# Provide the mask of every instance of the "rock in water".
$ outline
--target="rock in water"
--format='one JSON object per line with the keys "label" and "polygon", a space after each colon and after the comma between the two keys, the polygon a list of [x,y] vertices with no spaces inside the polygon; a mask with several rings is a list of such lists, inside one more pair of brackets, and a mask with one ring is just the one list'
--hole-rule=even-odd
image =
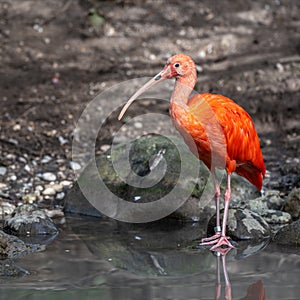
{"label": "rock in water", "polygon": [[[173,189],[175,185],[180,185],[180,190],[189,195],[194,193],[201,194],[206,184],[209,173],[206,167],[197,160],[179,138],[175,139],[175,145],[169,138],[158,136],[144,137],[134,141],[130,144],[129,157],[130,168],[125,167],[122,169],[127,171],[123,175],[124,181],[114,169],[114,163],[125,164],[129,163],[122,156],[129,144],[123,143],[116,146],[113,155],[109,151],[97,157],[96,160],[98,171],[103,181],[110,192],[120,198],[126,201],[136,203],[148,203],[160,199],[169,193]],[[92,206],[86,199],[79,187],[78,183],[76,183],[66,197],[64,209],[65,212],[78,213],[93,216],[101,216],[101,213]],[[199,165],[200,175],[203,180],[197,185],[198,178],[192,174],[183,180],[178,180],[181,172],[181,158],[177,146],[183,147],[184,158],[187,164],[192,166]],[[100,176],[94,172],[90,163],[82,172],[78,180],[82,184],[86,186],[88,190],[92,190],[96,188],[92,184],[94,176]],[[150,184],[146,187],[137,187],[125,182],[132,182],[135,177],[141,182],[135,182],[137,186],[143,185],[146,180],[152,180],[146,177],[152,172],[156,172],[163,175],[161,179],[156,183]],[[104,190],[101,196],[105,197],[108,192]],[[153,177],[154,182],[157,179]]]}
{"label": "rock in water", "polygon": [[3,230],[7,233],[12,234],[19,236],[25,236],[48,235],[54,235],[58,233],[58,229],[50,218],[46,214],[43,210],[38,209],[36,206],[29,204],[23,204],[15,209],[11,217],[5,220],[4,226]]}
{"label": "rock in water", "polygon": [[300,244],[300,220],[298,220],[294,222],[281,228],[276,234],[274,238],[274,241],[280,244],[285,245],[299,246]]}
{"label": "rock in water", "polygon": [[[270,228],[267,222],[260,216],[256,213],[247,209],[240,209],[230,208],[228,212],[228,218],[227,227],[226,231],[229,236],[236,240],[250,240],[248,239],[259,240],[269,238],[271,234]],[[210,219],[208,226],[208,234],[213,235],[214,233],[214,227],[216,223],[216,216]],[[221,221],[224,215],[221,214]]]}
{"label": "rock in water", "polygon": [[0,230],[0,258],[14,258],[18,257],[23,254],[33,252],[41,249],[39,245],[33,245],[24,243],[24,242],[15,236],[10,235]]}

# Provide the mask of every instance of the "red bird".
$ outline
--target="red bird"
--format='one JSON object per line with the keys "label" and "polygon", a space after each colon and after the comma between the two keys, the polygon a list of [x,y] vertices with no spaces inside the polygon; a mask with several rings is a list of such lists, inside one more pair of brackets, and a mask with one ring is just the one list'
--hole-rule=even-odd
{"label": "red bird", "polygon": [[[222,246],[233,247],[226,236],[226,226],[231,190],[230,186],[231,180],[231,174],[234,172],[245,178],[259,190],[262,188],[262,181],[266,171],[258,137],[253,121],[247,112],[233,101],[226,97],[216,94],[197,94],[191,97],[189,97],[196,83],[197,77],[195,62],[189,56],[182,54],[177,54],[169,59],[162,71],[155,76],[134,94],[129,100],[123,108],[119,116],[119,121],[131,103],[141,94],[154,85],[166,79],[175,78],[176,82],[170,104],[170,114],[176,127],[179,131],[192,152],[208,167],[211,172],[214,183],[217,221],[216,220],[215,234],[211,237],[202,239],[200,245],[212,245],[211,250],[215,250]],[[216,174],[216,168],[221,169],[225,169],[227,174],[227,184],[224,197],[225,201],[224,213],[222,227],[220,225],[220,189]]]}

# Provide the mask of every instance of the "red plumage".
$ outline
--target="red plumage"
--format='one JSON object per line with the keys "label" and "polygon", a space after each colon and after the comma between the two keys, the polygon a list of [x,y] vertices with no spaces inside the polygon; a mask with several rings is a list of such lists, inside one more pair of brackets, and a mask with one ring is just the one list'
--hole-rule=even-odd
{"label": "red plumage", "polygon": [[[186,131],[193,139],[196,144],[198,152],[198,156],[206,165],[211,170],[212,165],[211,148],[211,143],[206,133],[207,123],[211,123],[211,114],[216,118],[216,124],[220,126],[219,131],[221,130],[224,136],[220,137],[218,132],[212,135],[211,139],[217,139],[224,138],[220,143],[216,143],[216,150],[219,157],[215,158],[221,162],[214,166],[222,168],[222,162],[225,160],[225,168],[228,173],[235,172],[245,178],[254,185],[260,191],[262,187],[262,180],[266,170],[265,167],[258,136],[256,132],[254,124],[250,116],[244,109],[228,98],[217,94],[197,94],[188,101],[187,107],[171,104],[171,115],[177,128],[184,136],[183,131]],[[212,110],[207,121],[207,111],[207,106]],[[225,143],[226,152],[222,147]],[[187,145],[191,142],[186,139]]]}

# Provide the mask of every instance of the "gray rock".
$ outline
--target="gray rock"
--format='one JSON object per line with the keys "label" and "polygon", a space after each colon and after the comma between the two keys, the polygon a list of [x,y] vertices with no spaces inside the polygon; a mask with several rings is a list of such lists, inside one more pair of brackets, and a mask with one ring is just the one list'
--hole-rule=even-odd
{"label": "gray rock", "polygon": [[16,208],[11,218],[6,219],[3,230],[8,233],[20,236],[48,235],[54,235],[58,233],[58,229],[50,218],[46,214],[44,211],[39,209],[35,206],[30,204],[24,204]]}
{"label": "gray rock", "polygon": [[[144,188],[135,187],[124,182],[116,172],[112,162],[122,162],[122,155],[128,145],[126,143],[118,145],[115,149],[114,157],[111,157],[110,153],[103,154],[97,157],[96,162],[99,173],[103,181],[107,187],[112,193],[125,200],[130,202],[147,203],[157,200],[168,194],[179,183],[181,191],[197,196],[201,195],[206,184],[209,172],[203,164],[200,164],[198,159],[194,157],[180,139],[175,142],[184,147],[184,152],[185,158],[191,166],[198,164],[200,171],[200,179],[196,178],[192,174],[182,181],[178,180],[180,172],[181,161],[179,152],[175,145],[167,138],[163,137],[155,136],[141,138],[132,142],[130,150],[130,160],[131,168],[125,176],[128,183],[134,176],[139,175],[143,185],[143,178],[156,168],[159,170],[165,165],[160,161],[165,161],[166,168],[163,178],[157,183],[152,186]],[[93,216],[101,216],[101,213],[94,208],[84,197],[77,182],[66,196],[64,208],[65,212],[78,213]],[[89,190],[95,189],[92,185],[93,179],[97,174],[93,174],[92,168],[89,164],[81,174],[78,180]],[[195,187],[194,190],[190,187]]]}
{"label": "gray rock", "polygon": [[[228,214],[227,226],[226,231],[228,235],[234,239],[239,240],[250,240],[248,239],[259,240],[269,238],[271,234],[270,228],[267,222],[260,216],[256,213],[247,209],[240,209],[230,208]],[[208,234],[211,235],[214,233],[214,229],[216,222],[216,217],[211,218],[208,224]],[[223,214],[221,214],[221,219],[223,218]]]}
{"label": "gray rock", "polygon": [[[180,171],[180,156],[177,148],[168,138],[159,136],[154,136],[150,137],[144,137],[131,143],[130,148],[130,158],[131,170],[126,174],[125,178],[127,182],[131,180],[133,176],[138,175],[142,178],[150,173],[156,168],[162,168],[161,160],[165,162],[166,168],[163,178],[156,184],[150,187],[144,188],[137,188],[124,182],[116,172],[112,162],[122,162],[122,155],[128,145],[126,143],[122,143],[115,147],[115,151],[112,157],[110,151],[98,156],[96,160],[98,171],[107,188],[114,194],[123,199],[130,202],[141,203],[148,203],[159,199],[170,192],[176,185],[180,184],[180,188],[183,193],[190,190],[192,184],[194,187],[189,198],[171,217],[183,220],[201,220],[203,217],[203,208],[209,205],[214,209],[214,200],[212,203],[213,193],[213,189],[212,182],[207,180],[210,174],[207,168],[194,157],[186,146],[181,138],[177,138],[176,145],[182,145],[183,152],[188,164],[192,166],[199,165],[200,175],[198,178],[192,174],[187,174],[184,181],[179,182],[178,178]],[[100,217],[101,213],[91,204],[86,199],[79,187],[78,182],[91,192],[95,189],[93,185],[94,179],[98,174],[92,170],[92,166],[88,165],[84,169],[79,178],[65,198],[64,212],[68,212]],[[237,202],[237,207],[243,201],[259,197],[259,193],[253,186],[240,176],[234,175],[232,178],[232,195],[233,203]],[[221,187],[223,193],[225,188],[225,173],[220,172],[218,177],[223,177]],[[203,193],[204,189],[211,191],[208,193]],[[206,214],[205,217],[211,216]]]}
{"label": "gray rock", "polygon": [[0,258],[15,258],[20,256],[20,255],[40,250],[43,249],[38,245],[27,244],[15,236],[7,234],[4,232],[0,230]]}
{"label": "gray rock", "polygon": [[292,220],[292,218],[290,214],[282,211],[269,209],[264,211],[260,214],[265,220],[267,222],[270,224],[286,224],[291,222]]}
{"label": "gray rock", "polygon": [[300,220],[298,220],[294,222],[281,228],[276,234],[274,237],[274,241],[280,244],[287,245],[299,246],[300,244]]}
{"label": "gray rock", "polygon": [[269,209],[276,210],[281,210],[284,204],[284,199],[280,197],[280,192],[277,190],[267,190],[263,195],[254,199],[248,199],[248,201],[245,201],[241,203],[244,208],[247,208],[254,211],[258,213],[264,212],[264,211]]}
{"label": "gray rock", "polygon": [[15,205],[12,204],[8,202],[2,201],[0,203],[0,220],[3,220],[12,214],[15,209]]}
{"label": "gray rock", "polygon": [[289,192],[288,199],[284,206],[284,211],[289,213],[294,219],[299,219],[300,217],[300,188],[294,188],[290,193]]}
{"label": "gray rock", "polygon": [[17,265],[10,259],[6,259],[4,260],[0,260],[0,277],[1,279],[6,278],[12,278],[10,277],[16,278],[20,278],[26,275],[30,275],[29,271],[28,271]]}

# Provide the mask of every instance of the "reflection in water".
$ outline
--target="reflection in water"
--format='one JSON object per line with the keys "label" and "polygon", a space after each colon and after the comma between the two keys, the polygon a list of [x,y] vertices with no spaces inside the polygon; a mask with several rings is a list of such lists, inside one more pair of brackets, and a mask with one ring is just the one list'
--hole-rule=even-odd
{"label": "reflection in water", "polygon": [[265,291],[262,280],[258,280],[257,282],[249,286],[247,290],[247,295],[243,298],[239,300],[266,300],[266,296]]}
{"label": "reflection in water", "polygon": [[279,247],[273,244],[267,245],[267,240],[258,245],[247,242],[239,242],[236,248],[227,253],[214,255],[206,249],[194,249],[200,240],[202,225],[197,223],[155,223],[136,226],[124,223],[88,218],[67,218],[67,223],[61,227],[59,236],[47,247],[46,251],[31,254],[14,261],[13,267],[18,266],[28,271],[25,275],[11,279],[0,278],[0,300],[17,299],[76,300],[74,299],[103,300],[156,300],[173,299],[180,300],[199,299],[217,299],[262,300],[267,298],[272,300],[299,299],[300,289],[300,260],[299,249]]}
{"label": "reflection in water", "polygon": [[[227,270],[226,263],[226,257],[227,253],[232,249],[228,248],[224,249],[225,248],[221,248],[217,250],[214,253],[216,257],[216,287],[215,300],[219,300],[221,296],[221,291],[220,260],[221,258],[222,267],[224,276],[225,284],[225,299],[228,300],[232,300],[231,286]],[[265,289],[264,289],[262,280],[258,280],[257,282],[249,286],[247,290],[247,295],[244,297],[239,300],[266,300]]]}

